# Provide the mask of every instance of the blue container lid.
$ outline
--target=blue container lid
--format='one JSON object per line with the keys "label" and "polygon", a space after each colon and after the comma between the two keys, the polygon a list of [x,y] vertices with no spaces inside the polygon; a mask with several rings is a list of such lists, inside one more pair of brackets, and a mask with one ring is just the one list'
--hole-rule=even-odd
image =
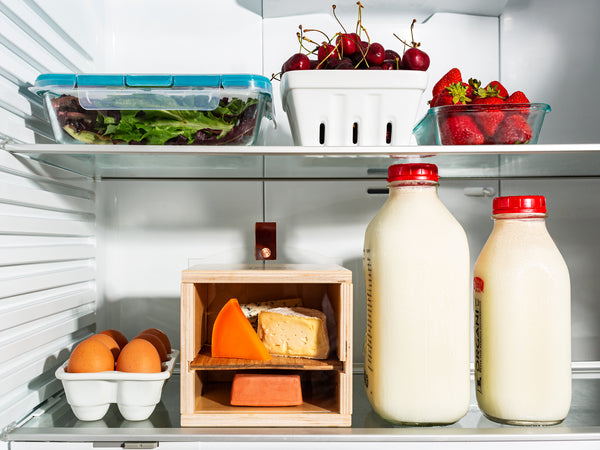
{"label": "blue container lid", "polygon": [[[68,94],[77,96],[80,104],[84,109],[97,110],[107,109],[128,110],[142,109],[199,110],[211,111],[218,107],[221,97],[240,95],[257,96],[261,94],[267,97],[267,115],[272,119],[272,85],[269,79],[261,75],[245,74],[202,75],[182,74],[178,75],[172,74],[41,74],[37,78],[34,86],[29,89],[41,97],[47,92],[56,95]],[[224,91],[235,91],[230,94]]]}
{"label": "blue container lid", "polygon": [[38,75],[32,90],[39,94],[50,90],[84,88],[113,88],[117,87],[124,88],[220,88],[247,89],[272,95],[272,85],[269,79],[261,75],[245,74],[201,75],[137,74],[57,74],[52,73]]}

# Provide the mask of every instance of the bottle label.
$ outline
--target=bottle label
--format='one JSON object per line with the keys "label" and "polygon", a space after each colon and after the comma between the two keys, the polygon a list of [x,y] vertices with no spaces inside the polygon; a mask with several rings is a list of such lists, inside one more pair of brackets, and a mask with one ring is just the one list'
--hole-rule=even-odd
{"label": "bottle label", "polygon": [[478,277],[474,277],[473,283],[474,291],[473,300],[474,298],[474,347],[475,357],[474,370],[475,388],[478,393],[483,393],[482,378],[483,371],[481,354],[482,346],[482,332],[481,328],[482,320],[481,311],[482,296],[484,288],[484,280]]}
{"label": "bottle label", "polygon": [[372,328],[373,322],[373,275],[372,268],[373,262],[371,258],[371,249],[365,248],[363,256],[363,262],[366,268],[365,273],[367,309],[367,323],[364,349],[365,365],[365,386],[368,390],[370,388],[368,374],[373,372],[373,362],[372,358],[373,340]]}

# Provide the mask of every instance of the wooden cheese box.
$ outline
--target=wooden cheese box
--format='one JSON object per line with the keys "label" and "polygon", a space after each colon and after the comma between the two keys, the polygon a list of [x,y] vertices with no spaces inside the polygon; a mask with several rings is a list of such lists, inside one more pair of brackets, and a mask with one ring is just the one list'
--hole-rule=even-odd
{"label": "wooden cheese box", "polygon": [[[342,267],[333,265],[267,264],[261,262],[256,264],[195,266],[182,272],[181,309],[181,400],[180,404],[181,426],[210,427],[233,426],[296,427],[351,427],[352,398],[352,272]],[[217,314],[230,298],[236,298],[242,304],[301,297],[304,306],[324,311],[332,321],[329,336],[332,349],[327,360],[286,357],[274,357],[267,362],[224,358],[212,358],[210,347],[212,327]],[[301,375],[303,404],[298,406],[272,407],[243,407],[230,405],[231,382],[235,373],[291,373]]]}

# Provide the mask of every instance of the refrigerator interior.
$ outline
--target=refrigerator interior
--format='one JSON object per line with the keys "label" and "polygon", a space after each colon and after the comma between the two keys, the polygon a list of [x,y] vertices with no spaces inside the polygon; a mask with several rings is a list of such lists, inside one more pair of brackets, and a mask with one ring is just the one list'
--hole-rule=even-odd
{"label": "refrigerator interior", "polygon": [[[41,102],[28,89],[40,73],[255,73],[270,76],[280,71],[282,62],[298,49],[297,26],[318,28],[331,35],[338,30],[329,3],[316,0],[297,2],[270,0],[172,1],[167,4],[156,0],[3,0],[0,4],[0,162],[0,334],[1,359],[0,429],[15,448],[20,448],[19,427],[41,403],[51,409],[63,389],[53,373],[77,343],[96,330],[115,327],[131,337],[146,328],[157,327],[167,332],[175,349],[180,347],[180,272],[196,263],[253,262],[254,222],[277,221],[278,263],[336,263],[353,271],[354,398],[362,396],[360,374],[366,311],[362,265],[362,242],[366,225],[385,201],[385,194],[368,193],[371,188],[385,188],[385,168],[399,161],[392,149],[352,149],[351,155],[335,154],[335,149],[295,149],[281,103],[278,80],[273,82],[276,125],[262,128],[262,146],[243,154],[232,147],[216,153],[127,149],[101,150],[56,148]],[[597,228],[600,163],[600,130],[596,106],[600,101],[596,69],[600,64],[600,30],[596,25],[600,4],[594,0],[567,3],[558,0],[428,1],[424,2],[367,0],[361,17],[372,39],[397,50],[403,49],[393,33],[408,39],[410,22],[416,17],[415,37],[432,58],[428,86],[417,117],[424,115],[431,86],[452,66],[460,67],[465,77],[501,81],[510,90],[524,90],[532,100],[551,104],[537,149],[478,155],[472,150],[429,158],[439,165],[442,177],[440,197],[465,228],[469,239],[472,267],[491,229],[492,196],[528,193],[547,195],[549,206],[548,228],[569,266],[572,285],[572,355],[578,383],[600,367],[600,289],[596,282],[600,251]],[[391,440],[412,439],[375,416],[364,399],[355,401],[353,429],[387,429]],[[581,430],[575,439],[600,440],[600,426],[578,409],[565,426]],[[90,431],[82,440],[123,440],[128,426],[107,423],[108,432]],[[356,21],[356,1],[336,1],[339,20],[351,29]],[[172,428],[177,429],[177,403],[171,396],[161,411]],[[469,416],[458,428],[493,428],[490,422],[479,425],[474,396]],[[202,439],[202,430],[161,434],[162,440]],[[490,440],[515,439],[528,431],[500,428]],[[460,441],[460,431],[428,430],[423,435]],[[539,433],[544,441],[567,431],[561,428]],[[52,440],[52,420],[39,439]],[[352,444],[352,431],[332,431]],[[134,435],[145,441],[144,425],[136,426]],[[586,410],[584,391],[581,409],[594,416],[596,409]],[[419,154],[399,160],[416,161]],[[180,395],[171,385],[169,394]]]}

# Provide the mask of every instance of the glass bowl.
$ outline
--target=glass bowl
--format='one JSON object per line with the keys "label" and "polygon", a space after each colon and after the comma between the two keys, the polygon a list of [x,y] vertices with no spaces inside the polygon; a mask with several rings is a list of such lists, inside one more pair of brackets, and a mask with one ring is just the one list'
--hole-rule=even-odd
{"label": "glass bowl", "polygon": [[498,145],[531,144],[537,143],[545,116],[551,109],[548,104],[540,103],[529,103],[525,104],[475,105],[445,105],[431,108],[420,122],[413,129],[418,145]]}

